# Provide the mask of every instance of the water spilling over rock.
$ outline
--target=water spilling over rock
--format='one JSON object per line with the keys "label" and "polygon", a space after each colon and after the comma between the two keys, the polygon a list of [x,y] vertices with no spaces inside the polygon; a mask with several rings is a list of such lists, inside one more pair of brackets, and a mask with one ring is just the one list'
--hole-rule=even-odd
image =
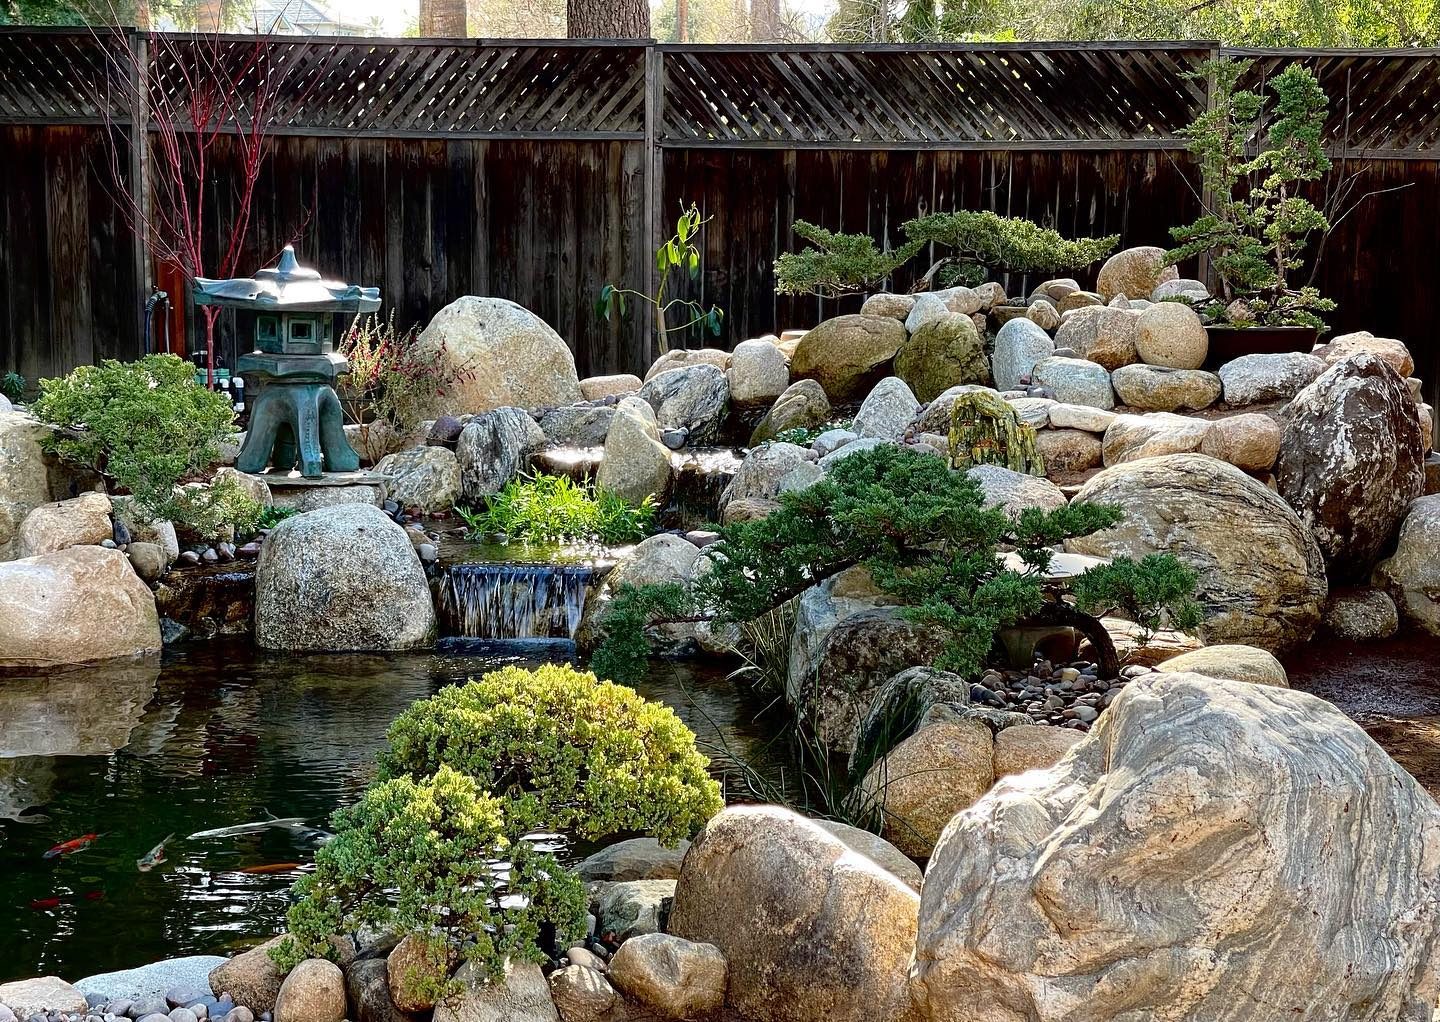
{"label": "water spilling over rock", "polygon": [[537,563],[472,563],[450,565],[441,584],[439,603],[446,633],[465,637],[495,639],[552,638],[572,639],[580,622],[586,597],[596,569],[589,565]]}

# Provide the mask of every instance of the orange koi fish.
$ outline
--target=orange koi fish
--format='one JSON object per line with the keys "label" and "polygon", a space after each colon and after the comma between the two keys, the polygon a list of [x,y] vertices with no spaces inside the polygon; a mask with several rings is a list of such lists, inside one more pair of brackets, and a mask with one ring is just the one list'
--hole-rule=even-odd
{"label": "orange koi fish", "polygon": [[90,833],[58,844],[45,851],[42,857],[47,860],[81,851],[95,842],[102,835],[95,833]]}

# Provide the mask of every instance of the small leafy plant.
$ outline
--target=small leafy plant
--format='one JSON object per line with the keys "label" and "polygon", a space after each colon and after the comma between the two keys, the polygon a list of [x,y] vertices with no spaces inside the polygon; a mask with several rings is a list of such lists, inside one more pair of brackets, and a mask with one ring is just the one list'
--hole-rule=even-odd
{"label": "small leafy plant", "polygon": [[800,446],[808,446],[824,433],[836,429],[849,430],[854,424],[854,419],[839,419],[813,426],[797,426],[781,431],[765,443],[788,443]]}
{"label": "small leafy plant", "polygon": [[837,233],[799,219],[793,226],[794,233],[812,244],[801,252],[781,254],[775,261],[776,292],[783,295],[809,294],[830,298],[873,290],[919,251],[924,242],[912,241],[893,251],[879,249],[868,235]]}
{"label": "small leafy plant", "polygon": [[138,512],[148,519],[170,519],[176,514],[175,485],[200,474],[219,461],[222,445],[234,437],[234,413],[228,396],[196,384],[193,364],[170,354],[155,354],[129,364],[107,359],[98,366],[80,366],[65,377],[41,381],[41,394],[31,409],[38,419],[60,427],[46,444],[61,457],[104,474],[115,490],[135,495]]}
{"label": "small leafy plant", "polygon": [[230,536],[253,535],[258,529],[266,509],[255,500],[234,475],[217,474],[217,478],[207,485],[186,486],[179,489],[165,511],[165,516],[186,536],[212,541]]}
{"label": "small leafy plant", "polygon": [[656,510],[654,499],[648,497],[636,508],[617,496],[588,483],[577,482],[569,477],[539,474],[513,480],[487,501],[483,510],[456,509],[466,523],[467,533],[472,540],[480,540],[495,534],[504,534],[512,539],[538,543],[586,541],[612,546],[639,541],[652,532]]}
{"label": "small leafy plant", "polygon": [[695,737],[669,707],[643,699],[633,691],[568,667],[549,665],[530,671],[510,666],[411,705],[391,726],[379,778],[356,805],[335,814],[336,835],[317,855],[315,872],[295,885],[298,900],[288,915],[289,935],[270,955],[284,971],[308,957],[334,957],[333,936],[367,926],[418,938],[429,970],[415,978],[421,990],[440,998],[459,991],[451,968],[468,962],[479,982],[502,977],[506,960],[538,961],[552,942],[560,947],[583,935],[586,899],[581,882],[525,835],[561,830],[587,841],[625,832],[650,835],[669,845],[691,836],[722,807],[719,786],[708,774],[708,760],[695,749]]}
{"label": "small leafy plant", "polygon": [[[1197,221],[1171,230],[1177,246],[1165,255],[1168,263],[1208,253],[1224,298],[1209,314],[1239,325],[1325,327],[1320,315],[1336,307],[1312,286],[1295,286],[1291,275],[1305,265],[1304,253],[1313,236],[1325,236],[1332,224],[1323,212],[1298,193],[1305,184],[1321,179],[1332,167],[1321,140],[1329,100],[1312,72],[1294,63],[1268,81],[1273,104],[1256,92],[1238,87],[1252,63],[1221,58],[1207,62],[1191,76],[1211,79],[1212,106],[1183,131],[1199,164],[1205,192],[1216,198]],[[1263,138],[1258,152],[1249,156],[1249,147]]]}
{"label": "small leafy plant", "polygon": [[0,380],[0,394],[12,402],[17,403],[22,399],[27,383],[26,378],[17,372],[12,371],[6,373]]}
{"label": "small leafy plant", "polygon": [[372,463],[390,453],[396,439],[413,436],[438,404],[454,387],[474,374],[471,365],[455,365],[443,341],[435,348],[418,347],[415,329],[401,333],[395,328],[393,311],[387,320],[371,315],[355,321],[340,343],[340,351],[350,363],[338,392],[347,422],[366,427],[360,431],[360,454]]}
{"label": "small leafy plant", "polygon": [[[696,204],[684,207],[677,221],[675,234],[657,248],[654,258],[659,280],[654,295],[608,283],[603,286],[596,304],[596,315],[609,321],[616,312],[623,317],[627,310],[626,296],[631,296],[649,305],[653,310],[656,338],[660,353],[669,351],[669,337],[672,332],[683,331],[697,325],[715,336],[719,336],[724,316],[723,309],[713,304],[707,309],[697,302],[677,297],[667,297],[673,270],[694,281],[700,274],[700,253],[696,244],[702,229],[712,218],[702,217]],[[672,327],[668,320],[672,309],[678,309],[690,318]]]}

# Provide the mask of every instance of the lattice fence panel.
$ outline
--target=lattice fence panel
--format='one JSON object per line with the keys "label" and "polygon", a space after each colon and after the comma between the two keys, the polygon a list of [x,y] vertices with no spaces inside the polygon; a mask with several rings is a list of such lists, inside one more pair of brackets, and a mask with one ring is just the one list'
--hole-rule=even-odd
{"label": "lattice fence panel", "polygon": [[108,61],[104,46],[126,46],[123,37],[97,36],[85,30],[67,31],[0,31],[0,121],[61,124],[81,122],[128,121],[129,111],[123,104],[123,89],[117,94],[106,88],[112,69],[123,71],[129,60],[122,52],[112,53]]}
{"label": "lattice fence panel", "polygon": [[212,58],[227,61],[241,80],[266,75],[282,75],[273,121],[279,130],[322,133],[475,134],[580,134],[599,137],[641,135],[644,130],[644,48],[639,46],[481,45],[463,40],[455,43],[276,40],[259,52],[254,38],[226,37],[218,52],[210,42],[173,41],[153,47],[154,88],[168,94],[177,107],[184,107],[187,69]]}
{"label": "lattice fence panel", "polygon": [[1361,154],[1408,156],[1440,153],[1440,55],[1433,51],[1358,53],[1227,51],[1227,54],[1255,61],[1245,85],[1263,91],[1266,79],[1298,61],[1311,68],[1331,101],[1325,136],[1334,151]]}
{"label": "lattice fence panel", "polygon": [[1211,52],[1203,47],[1110,48],[1081,45],[1060,46],[910,48],[665,48],[663,140],[674,143],[780,144],[849,143],[936,145],[952,142],[1003,143],[1126,142],[1169,139],[1205,105],[1204,83],[1183,78]]}

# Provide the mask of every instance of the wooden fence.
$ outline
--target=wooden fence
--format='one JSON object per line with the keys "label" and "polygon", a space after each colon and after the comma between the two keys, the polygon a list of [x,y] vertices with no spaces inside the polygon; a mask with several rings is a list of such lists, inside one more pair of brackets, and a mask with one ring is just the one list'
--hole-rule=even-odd
{"label": "wooden fence", "polygon": [[[773,260],[797,244],[789,228],[796,218],[896,242],[902,221],[938,209],[983,208],[1034,219],[1072,235],[1121,234],[1123,244],[1166,244],[1169,228],[1198,214],[1197,176],[1178,131],[1207,105],[1207,81],[1191,74],[1220,52],[1253,57],[1256,83],[1294,59],[1313,66],[1331,98],[1328,144],[1356,196],[1381,191],[1344,218],[1326,246],[1318,284],[1340,302],[1337,329],[1365,328],[1407,340],[1432,388],[1440,378],[1440,344],[1433,340],[1431,287],[1440,270],[1440,51],[1228,51],[1206,43],[895,46],[674,46],[645,42],[287,39],[272,42],[268,65],[284,76],[271,156],[264,170],[242,266],[260,267],[293,240],[303,260],[352,282],[379,285],[400,326],[420,325],[452,298],[469,293],[507,297],[537,311],[572,344],[582,373],[640,370],[654,353],[647,319],[602,322],[592,306],[603,283],[651,284],[653,248],[684,202],[696,202],[707,217],[700,278],[682,292],[728,312],[722,344],[854,309],[857,300],[780,299],[774,293]],[[81,30],[0,30],[0,371],[14,367],[32,379],[103,357],[133,357],[141,348],[139,308],[154,277],[116,205],[103,136],[111,131],[121,145],[140,136],[135,117],[104,89],[104,45],[142,46],[145,36],[100,40]],[[171,46],[150,48],[152,88],[183,91],[181,68],[153,57]],[[221,148],[213,165],[221,204],[235,157]],[[254,46],[253,38],[233,37],[236,53]]]}

